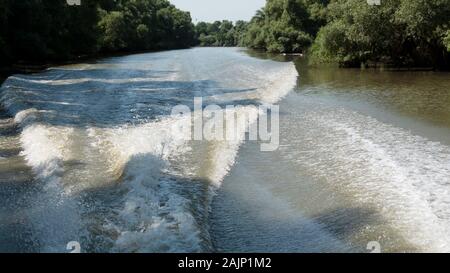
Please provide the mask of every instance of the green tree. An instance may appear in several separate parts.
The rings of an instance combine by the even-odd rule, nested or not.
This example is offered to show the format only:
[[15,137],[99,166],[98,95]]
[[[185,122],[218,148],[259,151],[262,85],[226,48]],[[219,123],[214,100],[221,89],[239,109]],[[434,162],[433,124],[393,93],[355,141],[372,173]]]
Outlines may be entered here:
[[103,50],[108,51],[117,51],[125,49],[127,47],[126,38],[123,31],[127,26],[123,13],[119,11],[113,11],[106,13],[106,12],[102,14],[102,18],[98,25],[102,34],[100,38],[100,46]]
[[448,52],[450,52],[450,30],[448,30],[445,37],[444,38],[444,44],[446,47]]
[[448,58],[448,52],[443,40],[447,33],[450,27],[450,0],[401,0],[401,3],[394,15],[394,24],[400,27],[403,31],[405,44],[410,45],[409,52],[414,62],[425,65],[432,65],[437,67],[450,65]]
[[388,63],[398,66],[420,66],[449,67],[449,55],[446,46],[445,38],[450,24],[450,0],[383,0],[380,6],[367,5],[366,1],[356,0],[336,0],[327,5],[327,13],[328,23],[320,31],[311,50],[313,62],[334,61],[346,66],[358,66],[362,63],[368,63],[375,62]]
[[240,20],[235,23],[235,24],[233,36],[234,36],[234,44],[232,45],[240,46],[244,46],[244,42],[245,34],[247,31],[248,27],[248,23],[244,21]]
[[272,52],[302,52],[311,45],[313,38],[320,26],[325,20],[325,6],[328,1],[298,0],[268,0],[265,7],[257,12],[247,28],[246,36],[243,40],[245,45],[257,49],[263,49]]
[[237,46],[242,44],[242,40],[247,27],[247,23],[243,21],[237,21],[235,26],[232,21],[225,20],[223,21],[216,21],[213,23],[199,22],[195,27],[195,32],[197,36],[199,46],[213,46],[224,47]]
[[5,64],[17,62],[45,62],[57,60],[65,60],[84,55],[91,55],[101,52],[166,49],[188,47],[195,44],[195,38],[194,27],[189,13],[179,10],[167,0],[82,0],[82,6],[69,6],[64,0],[20,0],[1,0],[0,5],[0,54],[1,62]]

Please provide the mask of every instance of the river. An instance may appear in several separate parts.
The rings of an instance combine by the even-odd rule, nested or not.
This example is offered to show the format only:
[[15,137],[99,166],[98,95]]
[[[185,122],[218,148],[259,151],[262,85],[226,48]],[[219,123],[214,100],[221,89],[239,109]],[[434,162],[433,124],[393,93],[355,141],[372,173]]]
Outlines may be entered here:
[[[82,252],[367,252],[368,242],[377,242],[385,252],[450,252],[450,78],[448,73],[432,72],[405,72],[341,69],[330,67],[308,67],[302,59],[249,52],[236,48],[195,48],[191,49],[108,58],[94,62],[51,68],[41,73],[11,76],[3,84],[1,90],[2,113],[0,119],[0,252],[67,252],[66,246],[69,241],[79,241]],[[173,130],[174,126],[184,126],[192,121],[186,116],[170,115],[173,107],[182,104],[192,108],[196,97],[202,97],[205,105],[241,105],[235,112],[251,115],[260,104],[275,103],[280,105],[280,146],[274,151],[261,151],[259,142],[240,139],[235,141],[215,140],[188,141]],[[243,132],[248,124],[236,124]]]

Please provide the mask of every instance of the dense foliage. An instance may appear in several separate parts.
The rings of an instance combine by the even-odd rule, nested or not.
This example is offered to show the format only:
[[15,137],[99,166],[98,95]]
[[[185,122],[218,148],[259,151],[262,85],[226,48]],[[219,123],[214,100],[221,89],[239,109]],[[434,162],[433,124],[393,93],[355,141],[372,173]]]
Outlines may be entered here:
[[78,56],[123,51],[154,50],[190,47],[194,45],[207,46],[244,46],[279,53],[309,52],[313,62],[337,62],[344,66],[356,66],[373,63],[386,63],[398,66],[429,66],[450,69],[450,0],[381,0],[381,5],[369,5],[367,0],[267,0],[266,5],[248,22],[239,21],[235,23],[226,20],[209,23],[202,22],[194,26],[189,13],[181,11],[165,0],[82,0],[82,6],[68,6],[65,0],[0,0],[0,63],[7,64],[19,62],[40,62],[69,59]]
[[318,30],[325,22],[325,8],[328,1],[324,0],[268,0],[265,7],[258,11],[248,26],[248,30],[244,38],[244,44],[252,48],[266,50],[270,52],[281,52],[283,53],[302,52],[311,45]]
[[303,52],[312,44],[311,53],[313,62],[337,62],[345,66],[358,66],[362,64],[379,63],[385,63],[397,66],[428,66],[444,68],[450,68],[450,0],[381,0],[381,5],[369,5],[367,0],[267,0],[266,6],[256,14],[250,23],[244,38],[244,44],[252,48],[282,53]]
[[100,33],[99,45],[101,50],[113,51],[124,50],[140,50],[178,48],[183,48],[188,47],[194,44],[194,27],[189,13],[181,11],[165,0],[150,0],[116,1],[110,0],[102,5],[103,9],[100,9],[100,20],[98,24]]
[[85,4],[76,8],[69,7],[65,1],[51,0],[46,1],[30,0],[23,0],[19,1],[11,0],[2,0],[0,3],[0,19],[1,23],[0,36],[1,45],[0,50],[1,58],[2,62],[9,62],[21,59],[28,60],[44,60],[50,58],[54,59],[59,58],[63,59],[73,54],[91,53],[95,49],[96,35],[95,25],[97,21],[97,11],[91,7],[95,1],[85,1]]
[[447,49],[450,53],[450,30],[448,30],[445,37],[444,38],[444,43],[447,48]]
[[137,50],[152,50],[189,47],[195,43],[194,27],[189,13],[178,10],[166,0],[81,0],[81,6],[68,6],[65,0],[0,0],[0,62],[4,64],[21,61],[32,62],[38,62],[69,59],[81,55],[90,55],[101,52],[111,52]]
[[450,64],[449,46],[450,8],[450,0],[383,0],[380,6],[367,5],[366,1],[356,0],[337,0],[330,3],[327,8],[328,23],[320,31],[312,49],[313,61],[334,61],[349,66],[378,62],[392,64],[396,66],[428,66],[448,68]]
[[199,46],[222,46],[227,47],[234,46],[238,46],[242,45],[243,35],[245,34],[247,27],[247,23],[243,21],[238,21],[234,24],[230,21],[225,20],[223,21],[217,21],[213,23],[201,22],[196,25],[196,35],[198,42]]

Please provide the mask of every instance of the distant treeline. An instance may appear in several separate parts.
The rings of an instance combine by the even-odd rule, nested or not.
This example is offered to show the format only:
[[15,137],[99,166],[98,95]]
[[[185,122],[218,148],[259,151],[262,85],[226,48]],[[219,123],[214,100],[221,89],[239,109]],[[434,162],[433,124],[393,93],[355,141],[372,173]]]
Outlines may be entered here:
[[230,21],[225,20],[223,21],[217,21],[213,23],[209,23],[203,22],[198,23],[195,28],[196,32],[196,38],[198,45],[203,46],[229,47],[234,46],[240,46],[244,45],[243,40],[247,29],[248,23],[244,21],[237,21],[234,25],[234,23]]
[[81,0],[81,6],[69,6],[65,0],[0,0],[0,61],[3,65],[20,62],[34,63],[68,60],[78,56],[127,51],[171,49],[188,47],[196,44],[195,30],[189,13],[180,10],[165,0]]
[[396,66],[423,66],[450,69],[450,0],[380,0],[382,5],[369,5],[367,0],[268,0],[265,6],[248,22],[217,21],[213,23],[201,22],[194,26],[189,13],[178,9],[166,0],[81,0],[82,6],[68,6],[65,0],[0,0],[0,65],[22,62],[27,63],[61,61],[83,56],[121,52],[183,48],[197,45],[204,46],[242,46],[277,53],[307,53],[312,63],[334,62],[346,66],[356,66],[381,63]]
[[394,66],[425,66],[450,69],[450,0],[381,0],[381,5],[369,5],[377,1],[357,0],[267,0],[266,6],[257,13],[247,27],[246,33],[241,44],[252,48],[266,50],[272,52],[308,52],[313,63],[330,62],[338,63],[344,66],[359,66],[363,64],[377,63],[390,64]]
[[408,66],[416,66],[450,69],[450,0],[381,0],[381,5],[369,4],[377,1],[359,0],[267,0],[265,7],[257,11],[256,15],[248,23],[240,21],[234,24],[228,21],[209,23],[200,23],[196,25],[197,42],[203,46],[242,46],[277,53],[308,53],[311,63],[338,63],[342,66],[354,66],[386,64],[399,67]]

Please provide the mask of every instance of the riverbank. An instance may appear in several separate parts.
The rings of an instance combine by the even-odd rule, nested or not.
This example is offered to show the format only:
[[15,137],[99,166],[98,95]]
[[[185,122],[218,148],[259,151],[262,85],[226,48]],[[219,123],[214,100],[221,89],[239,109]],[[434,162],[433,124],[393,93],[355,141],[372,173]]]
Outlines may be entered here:
[[91,55],[80,56],[66,60],[56,61],[52,61],[40,63],[31,63],[24,62],[0,67],[0,85],[10,76],[16,74],[25,74],[38,73],[43,71],[51,67],[54,67],[67,65],[76,64],[84,62],[94,62],[100,59],[114,57],[120,57],[137,54],[155,53],[160,52],[181,50],[190,48],[173,48],[175,49],[153,50],[122,51],[113,53],[99,53]]
[[442,70],[431,67],[421,66],[396,66],[392,64],[387,63],[375,62],[370,62],[363,64],[352,66],[345,66],[335,62],[325,63],[317,63],[311,62],[311,57],[309,54],[293,53],[271,53],[263,50],[251,49],[246,48],[246,53],[254,57],[274,60],[277,61],[291,61],[302,60],[303,66],[307,66],[311,68],[319,68],[317,69],[326,68],[333,68],[345,70],[352,70],[357,69],[369,71],[382,71],[405,72],[426,72],[435,71],[448,72],[448,70],[442,69]]
[[[45,70],[51,67],[75,64],[83,62],[92,62],[103,58],[114,57],[120,57],[135,54],[140,54],[189,49],[187,48],[176,48],[176,49],[132,51],[125,51],[113,53],[100,53],[92,55],[80,56],[67,60],[57,61],[42,63],[19,63],[4,67],[0,67],[0,85],[10,76],[14,74],[24,74],[37,73]],[[432,67],[408,66],[396,66],[384,63],[372,63],[362,64],[359,66],[341,66],[337,63],[317,64],[313,64],[308,61],[310,57],[308,54],[294,53],[270,53],[266,51],[247,48],[242,48],[250,55],[260,58],[269,58],[275,60],[286,60],[305,59],[309,66],[318,68],[323,67],[338,67],[341,69],[357,69],[359,68],[363,70],[390,71],[404,72],[417,71],[449,71],[447,70],[439,70]],[[215,48],[228,48],[226,47],[212,47]],[[207,47],[197,46],[201,48],[209,48]]]

